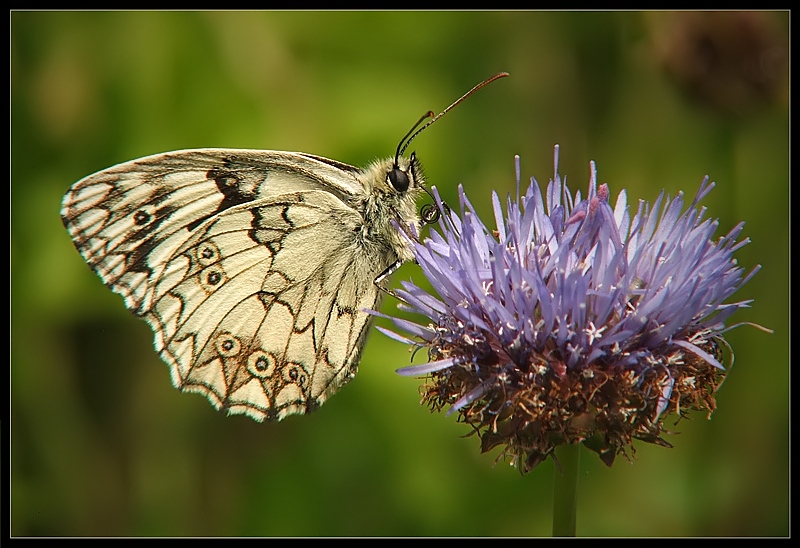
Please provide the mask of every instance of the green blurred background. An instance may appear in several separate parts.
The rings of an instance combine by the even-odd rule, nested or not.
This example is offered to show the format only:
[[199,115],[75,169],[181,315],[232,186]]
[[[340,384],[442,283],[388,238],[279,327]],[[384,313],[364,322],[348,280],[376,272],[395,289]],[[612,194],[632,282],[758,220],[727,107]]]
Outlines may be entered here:
[[[553,145],[561,144],[560,170],[575,189],[586,189],[591,159],[614,194],[627,187],[630,202],[684,189],[691,197],[706,173],[719,184],[705,203],[725,233],[741,219],[752,242],[736,255],[747,271],[760,262],[764,269],[736,296],[756,303],[733,318],[774,328],[773,336],[745,326],[729,333],[737,362],[718,396],[718,409],[710,422],[700,413],[674,427],[673,450],[639,443],[633,464],[620,457],[610,470],[595,455],[583,452],[577,532],[585,536],[789,535],[789,492],[789,229],[788,13],[744,13],[244,12],[71,13],[11,12],[11,376],[11,516],[12,535],[334,535],[473,536],[550,535],[553,464],[550,460],[524,477],[490,453],[483,456],[463,425],[419,406],[418,380],[398,377],[393,370],[410,362],[407,348],[377,333],[369,340],[358,377],[313,414],[267,425],[215,412],[202,396],[181,394],[170,386],[168,370],[153,351],[150,327],[135,318],[83,263],[59,221],[60,198],[73,181],[116,163],[157,152],[196,147],[256,148],[303,151],[358,165],[392,154],[398,141],[425,110],[441,110],[477,82],[504,69],[512,76],[486,87],[419,137],[413,144],[431,182],[454,204],[459,182],[490,223],[489,190],[505,195],[515,189],[513,155],[521,154],[523,175],[545,183],[552,174]],[[422,277],[414,265],[405,265],[395,280]]]

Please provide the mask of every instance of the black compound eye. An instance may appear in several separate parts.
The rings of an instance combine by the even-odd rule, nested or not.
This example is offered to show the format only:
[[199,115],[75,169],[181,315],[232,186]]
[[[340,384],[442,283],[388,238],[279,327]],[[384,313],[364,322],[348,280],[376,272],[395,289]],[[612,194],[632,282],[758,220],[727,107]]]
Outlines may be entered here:
[[399,192],[403,192],[407,190],[410,183],[408,174],[406,172],[395,166],[387,175],[388,182]]

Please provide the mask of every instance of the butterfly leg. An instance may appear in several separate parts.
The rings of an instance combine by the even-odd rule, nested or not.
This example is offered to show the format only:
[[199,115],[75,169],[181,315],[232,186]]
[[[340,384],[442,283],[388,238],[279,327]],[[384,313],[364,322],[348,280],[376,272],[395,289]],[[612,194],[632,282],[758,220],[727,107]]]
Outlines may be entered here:
[[404,264],[403,260],[399,259],[390,265],[379,275],[375,278],[374,283],[379,290],[401,301],[405,300],[401,298],[393,290],[385,286],[385,281]]

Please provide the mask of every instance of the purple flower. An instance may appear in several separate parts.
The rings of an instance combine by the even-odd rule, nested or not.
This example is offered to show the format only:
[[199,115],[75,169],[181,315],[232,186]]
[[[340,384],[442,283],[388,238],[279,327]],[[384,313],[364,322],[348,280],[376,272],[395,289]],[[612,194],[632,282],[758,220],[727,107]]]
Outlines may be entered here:
[[441,216],[438,228],[423,243],[409,235],[416,259],[438,296],[434,296],[408,281],[398,293],[405,309],[427,317],[422,324],[392,317],[393,323],[408,336],[380,329],[391,338],[428,349],[429,363],[399,369],[401,375],[424,376],[423,401],[433,410],[448,408],[479,435],[483,452],[502,445],[504,455],[525,474],[552,453],[557,445],[582,442],[610,466],[618,452],[626,456],[634,438],[670,447],[662,438],[664,417],[691,409],[715,410],[714,393],[726,374],[721,362],[726,319],[751,301],[726,302],[760,267],[745,276],[732,254],[749,240],[737,241],[743,222],[723,237],[712,240],[719,222],[704,219],[705,209],[698,204],[715,185],[706,178],[686,211],[682,192],[672,199],[661,193],[652,207],[642,200],[632,213],[624,189],[612,207],[608,185],[597,185],[594,162],[587,196],[571,193],[557,171],[559,147],[555,149],[555,173],[544,196],[534,179],[523,198],[519,198],[519,165],[517,157],[517,200],[508,197],[504,213],[496,192],[492,196],[496,230],[486,228],[460,187],[460,211]]

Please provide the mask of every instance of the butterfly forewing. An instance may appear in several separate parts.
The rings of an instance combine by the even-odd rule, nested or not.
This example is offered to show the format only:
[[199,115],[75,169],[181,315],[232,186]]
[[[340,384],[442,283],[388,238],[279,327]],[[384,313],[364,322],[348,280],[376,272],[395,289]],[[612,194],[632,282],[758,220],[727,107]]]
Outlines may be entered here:
[[[234,413],[245,413],[258,420],[276,419],[314,409],[354,375],[371,319],[364,309],[375,309],[380,293],[373,281],[399,256],[390,248],[380,249],[364,235],[389,229],[388,216],[366,220],[359,204],[368,201],[362,171],[345,164],[299,153],[206,149],[156,155],[116,166],[77,182],[64,197],[61,217],[80,253],[108,287],[124,297],[127,308],[148,321],[155,332],[155,348],[170,366],[175,387],[205,394],[214,405]],[[371,222],[382,226],[363,228]]]

